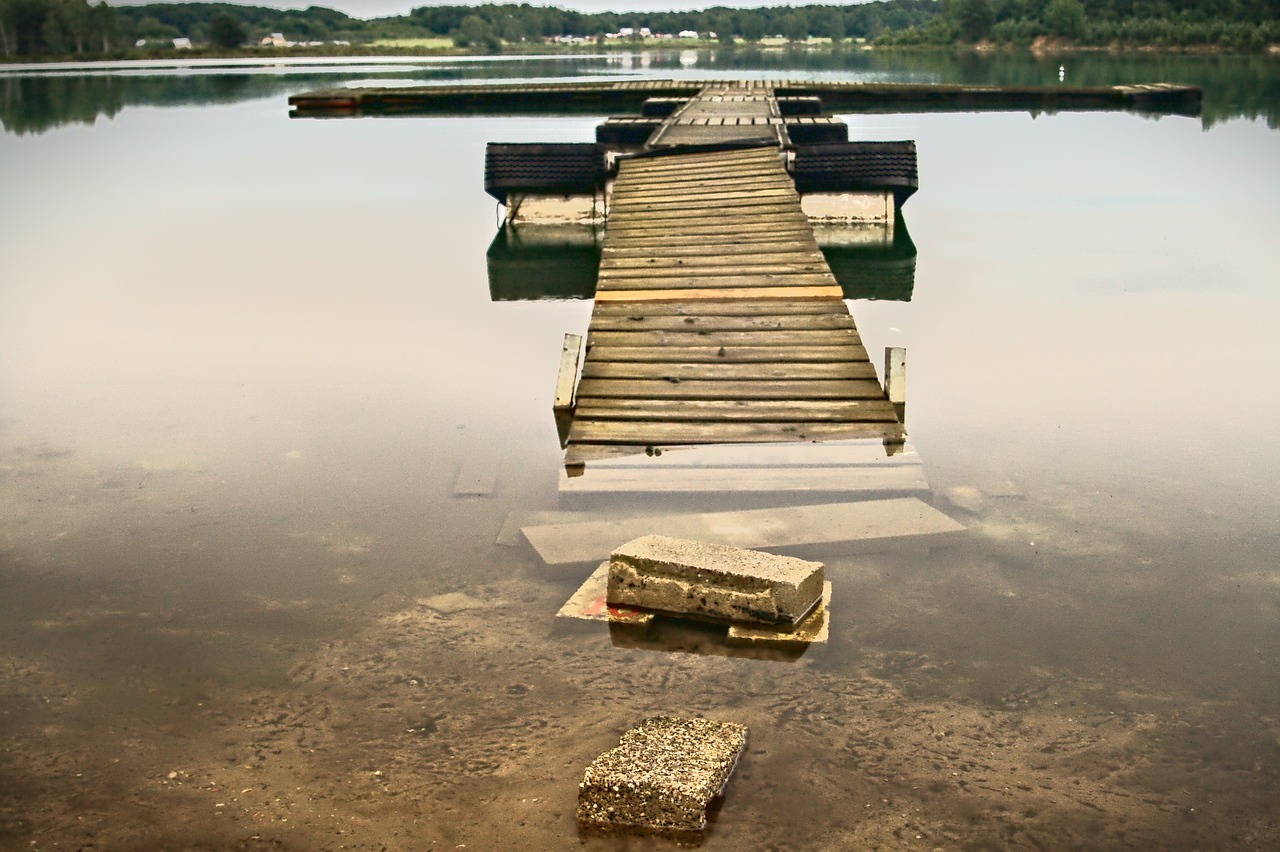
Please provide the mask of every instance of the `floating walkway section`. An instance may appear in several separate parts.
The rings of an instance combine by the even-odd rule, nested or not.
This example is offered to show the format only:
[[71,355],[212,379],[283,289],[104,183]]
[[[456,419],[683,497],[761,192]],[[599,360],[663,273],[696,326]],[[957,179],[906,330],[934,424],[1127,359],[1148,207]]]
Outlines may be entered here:
[[[777,79],[738,82],[736,86],[766,88],[783,103],[793,99],[819,98],[827,111],[855,113],[895,112],[1123,110],[1190,115],[1200,114],[1201,91],[1198,87],[1166,83],[1086,87],[1059,85],[1037,86],[995,86],[861,83]],[[724,85],[726,81],[664,80],[568,82],[529,84],[454,84],[398,88],[339,88],[318,90],[289,97],[294,117],[484,113],[493,114],[639,112],[647,100],[692,98],[708,86]]]
[[[779,125],[748,122],[686,123],[688,116],[733,117],[724,104],[748,118],[776,115],[777,106],[766,89],[754,98],[730,89],[714,88],[672,115],[653,135],[650,146],[673,142],[681,147],[622,160],[613,187],[587,347],[566,454],[566,466],[673,445],[782,442],[856,438],[903,440],[904,431],[876,376],[837,283],[816,242],[793,181],[783,165]],[[753,144],[757,147],[707,151],[683,147],[696,142]]]

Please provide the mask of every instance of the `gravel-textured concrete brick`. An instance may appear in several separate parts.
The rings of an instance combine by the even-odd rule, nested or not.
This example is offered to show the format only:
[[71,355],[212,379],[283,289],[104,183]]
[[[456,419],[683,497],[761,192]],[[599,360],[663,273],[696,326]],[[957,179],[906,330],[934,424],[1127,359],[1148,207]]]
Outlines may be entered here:
[[650,535],[631,540],[611,555],[607,596],[609,604],[631,606],[702,618],[762,624],[793,625],[810,612],[821,599],[824,577],[822,563],[732,547]]
[[741,724],[700,719],[657,717],[646,720],[622,735],[618,746],[600,755],[589,766],[580,785],[577,814],[580,824],[599,826],[634,826],[679,832],[704,830],[708,803],[722,792],[745,744],[747,728]]

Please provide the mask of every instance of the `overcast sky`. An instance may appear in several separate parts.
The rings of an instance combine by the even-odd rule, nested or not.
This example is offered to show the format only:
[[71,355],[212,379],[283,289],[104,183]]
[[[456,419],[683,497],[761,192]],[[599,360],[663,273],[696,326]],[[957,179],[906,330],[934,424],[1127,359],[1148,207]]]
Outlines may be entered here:
[[[240,0],[243,4],[282,8],[304,8],[314,5],[340,10],[354,17],[369,18],[407,14],[413,8],[428,5],[479,5],[484,0],[448,0],[444,2],[427,2],[423,0],[256,0]],[[728,0],[724,3],[713,0],[566,0],[566,2],[535,2],[531,5],[553,6],[591,12],[612,11],[654,11],[700,9],[723,6],[740,8],[788,4],[788,0]],[[112,5],[142,5],[148,0],[112,0]],[[805,5],[824,0],[790,0],[793,5]],[[184,0],[152,0],[152,2],[179,2]],[[227,2],[238,2],[238,0],[223,0]]]

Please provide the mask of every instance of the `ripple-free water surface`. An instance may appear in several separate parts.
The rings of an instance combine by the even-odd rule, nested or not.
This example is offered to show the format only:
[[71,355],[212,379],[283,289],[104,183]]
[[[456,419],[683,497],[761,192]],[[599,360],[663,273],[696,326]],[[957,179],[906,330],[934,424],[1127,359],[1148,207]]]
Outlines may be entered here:
[[[600,117],[289,120],[286,93],[331,82],[209,78],[120,83],[107,107],[15,116],[0,144],[0,845],[18,848],[570,848],[580,844],[572,814],[581,770],[623,730],[657,711],[731,719],[750,726],[749,746],[705,841],[706,848],[1272,847],[1280,843],[1280,606],[1277,292],[1280,140],[1243,96],[1235,117],[1154,119],[1127,114],[850,116],[853,138],[917,140],[922,188],[903,210],[918,252],[912,301],[851,303],[868,348],[909,347],[908,427],[943,509],[970,527],[953,546],[868,555],[823,551],[834,587],[831,647],[789,663],[724,656],[706,631],[673,627],[660,642],[614,642],[601,630],[564,633],[550,618],[582,576],[547,575],[532,551],[494,543],[508,513],[556,509],[560,453],[550,407],[562,333],[586,328],[589,302],[490,302],[485,257],[496,219],[481,184],[485,141],[588,141]],[[500,477],[492,498],[453,497],[459,467],[477,455],[497,459]],[[49,93],[100,103],[98,83]],[[539,63],[527,76],[565,73]]]

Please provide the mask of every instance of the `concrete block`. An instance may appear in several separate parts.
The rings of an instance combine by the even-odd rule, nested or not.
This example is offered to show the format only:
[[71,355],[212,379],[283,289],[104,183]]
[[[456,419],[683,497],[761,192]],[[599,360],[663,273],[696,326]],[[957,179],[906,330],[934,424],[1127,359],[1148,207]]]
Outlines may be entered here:
[[611,605],[631,606],[693,617],[771,625],[794,625],[812,610],[821,599],[824,576],[822,564],[763,552],[649,534],[630,541],[613,552],[610,562],[607,600]]
[[819,605],[791,629],[735,624],[729,627],[726,639],[728,645],[738,647],[776,648],[782,650],[802,650],[811,645],[826,645],[829,637],[829,615],[832,583],[824,582],[823,598]]
[[657,717],[646,720],[622,735],[618,746],[600,755],[587,767],[579,790],[577,820],[587,826],[635,826],[664,831],[702,831],[706,826],[706,809],[711,800],[722,793],[745,744],[747,729],[741,724],[700,719]]

